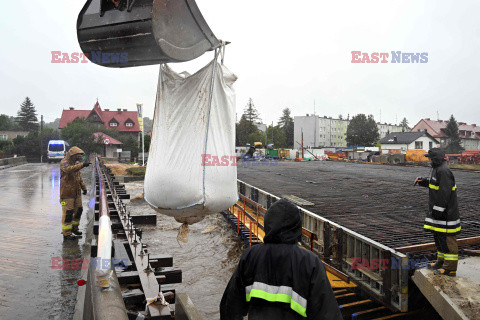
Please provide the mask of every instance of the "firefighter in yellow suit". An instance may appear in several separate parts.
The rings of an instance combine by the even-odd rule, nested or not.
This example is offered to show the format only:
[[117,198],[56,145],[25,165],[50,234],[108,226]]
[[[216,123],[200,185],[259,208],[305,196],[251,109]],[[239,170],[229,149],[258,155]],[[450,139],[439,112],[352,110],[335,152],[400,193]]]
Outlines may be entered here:
[[80,169],[90,166],[90,163],[84,161],[84,153],[80,148],[73,146],[67,153],[66,157],[60,162],[60,171],[61,175],[60,188],[60,202],[62,206],[62,231],[64,240],[72,240],[76,239],[75,235],[79,235],[83,234],[78,230],[80,220],[83,210],[81,193],[86,194],[87,190],[86,186],[81,176]]

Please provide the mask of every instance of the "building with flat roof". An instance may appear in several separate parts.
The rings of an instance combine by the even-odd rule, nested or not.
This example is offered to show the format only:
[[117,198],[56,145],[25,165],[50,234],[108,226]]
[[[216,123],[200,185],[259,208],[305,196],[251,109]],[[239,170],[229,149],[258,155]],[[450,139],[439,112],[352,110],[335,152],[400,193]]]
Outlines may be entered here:
[[[344,119],[338,119],[330,117],[306,114],[306,116],[294,116],[294,132],[295,148],[298,148],[302,138],[302,131],[303,133],[303,140],[304,147],[309,147],[313,148],[322,147],[329,147],[342,148],[347,147],[346,138],[347,129],[350,122],[350,118]],[[384,123],[376,123],[379,130],[379,137],[382,138],[392,132],[402,132],[402,127],[401,126]]]

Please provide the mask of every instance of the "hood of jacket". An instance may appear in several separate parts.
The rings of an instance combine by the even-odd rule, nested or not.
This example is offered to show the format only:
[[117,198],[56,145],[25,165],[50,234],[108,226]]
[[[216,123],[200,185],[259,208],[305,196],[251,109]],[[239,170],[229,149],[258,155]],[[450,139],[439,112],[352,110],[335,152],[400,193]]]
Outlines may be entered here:
[[65,157],[66,161],[71,162],[71,158],[73,155],[80,154],[84,154],[84,151],[81,149],[75,146],[74,146],[70,148]]
[[293,244],[300,240],[302,232],[302,222],[298,207],[287,199],[281,199],[273,204],[267,211],[264,218],[265,234],[264,243],[278,243]]
[[426,156],[430,158],[432,162],[432,167],[436,167],[440,166],[444,161],[445,163],[445,153],[442,149],[438,148],[433,148],[429,150],[427,155]]

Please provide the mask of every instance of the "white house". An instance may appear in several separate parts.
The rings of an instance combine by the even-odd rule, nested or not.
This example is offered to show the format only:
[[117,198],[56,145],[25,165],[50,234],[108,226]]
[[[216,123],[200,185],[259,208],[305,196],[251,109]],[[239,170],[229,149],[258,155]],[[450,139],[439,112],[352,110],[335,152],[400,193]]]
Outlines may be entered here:
[[400,150],[401,153],[405,154],[407,150],[415,149],[428,151],[432,148],[438,147],[439,141],[437,140],[428,133],[424,131],[419,132],[394,132],[389,134],[385,137],[380,140],[382,150]]

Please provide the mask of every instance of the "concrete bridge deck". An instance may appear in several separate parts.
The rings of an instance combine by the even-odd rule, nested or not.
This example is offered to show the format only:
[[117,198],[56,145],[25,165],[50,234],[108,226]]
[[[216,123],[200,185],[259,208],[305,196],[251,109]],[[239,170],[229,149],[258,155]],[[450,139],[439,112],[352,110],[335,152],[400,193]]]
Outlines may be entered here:
[[[83,239],[64,242],[61,233],[61,207],[59,203],[59,193],[60,173],[58,164],[25,164],[0,171],[0,319],[70,319],[74,313],[77,291],[77,282],[81,269],[52,269],[52,259],[73,259],[82,257]],[[85,182],[90,192],[91,168],[83,169]],[[88,209],[88,196],[84,196],[84,216]],[[85,219],[82,219],[80,229]]]
[[470,257],[460,261],[457,277],[453,278],[434,275],[432,271],[426,269],[416,270],[412,278],[414,282],[436,310],[444,319],[455,320],[478,319],[480,314],[480,257]]

